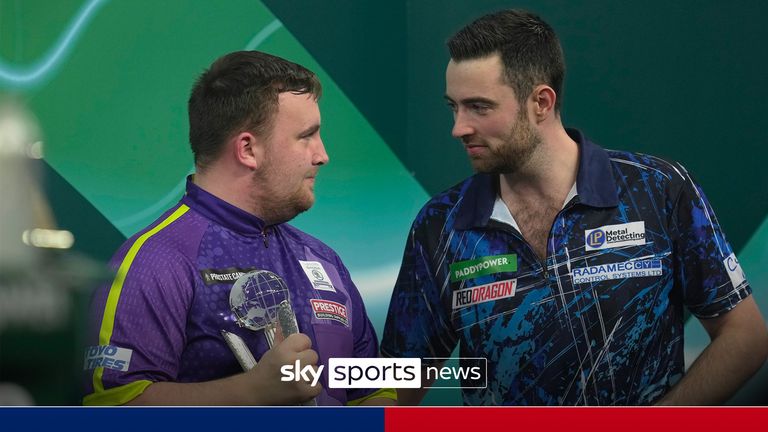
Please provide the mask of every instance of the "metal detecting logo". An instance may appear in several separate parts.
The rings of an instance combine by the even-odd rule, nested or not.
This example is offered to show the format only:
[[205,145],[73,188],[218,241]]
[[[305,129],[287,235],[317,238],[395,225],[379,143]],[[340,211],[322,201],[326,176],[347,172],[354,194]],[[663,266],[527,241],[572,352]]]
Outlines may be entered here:
[[646,245],[646,234],[644,221],[638,221],[621,224],[608,225],[585,231],[585,250],[588,251],[627,246],[642,245]]
[[605,242],[605,232],[600,229],[595,229],[589,233],[586,237],[586,242],[588,246],[595,249],[599,249]]

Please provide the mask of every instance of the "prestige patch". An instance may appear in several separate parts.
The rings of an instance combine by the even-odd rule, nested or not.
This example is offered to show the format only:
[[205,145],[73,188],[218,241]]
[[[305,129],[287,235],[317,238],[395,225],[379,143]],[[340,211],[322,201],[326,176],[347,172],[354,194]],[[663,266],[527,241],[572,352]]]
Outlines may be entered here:
[[454,291],[452,304],[454,310],[468,306],[494,300],[506,298],[514,296],[516,291],[517,279],[508,279],[470,288]]
[[122,371],[128,371],[132,354],[132,350],[109,345],[101,345],[97,346],[91,346],[86,348],[84,359],[84,370],[89,370],[101,367]]
[[310,300],[314,316],[319,319],[330,319],[341,323],[346,326],[348,326],[348,319],[347,310],[345,306],[339,303],[327,300],[315,299]]
[[304,261],[298,260],[303,269],[307,277],[315,289],[318,290],[336,292],[335,288],[332,283],[330,278],[324,269],[321,263],[316,261]]
[[621,262],[573,269],[572,274],[573,283],[577,284],[603,281],[608,280],[623,279],[639,277],[660,276],[663,274],[661,260],[657,259],[649,259],[644,260]]
[[502,255],[483,257],[477,259],[462,261],[454,263],[449,266],[451,281],[454,282],[502,272],[517,272],[517,254],[508,254]]
[[609,225],[585,231],[585,250],[590,251],[623,246],[638,245],[642,245],[646,244],[646,237],[644,221],[638,221],[623,224]]

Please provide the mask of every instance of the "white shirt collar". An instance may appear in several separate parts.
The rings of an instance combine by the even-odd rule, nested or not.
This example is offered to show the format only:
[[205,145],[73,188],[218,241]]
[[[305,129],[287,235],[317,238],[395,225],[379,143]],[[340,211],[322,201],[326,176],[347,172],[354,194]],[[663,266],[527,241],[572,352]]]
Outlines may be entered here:
[[[503,201],[498,194],[494,203],[493,211],[490,218],[493,220],[506,224],[521,232],[519,227],[506,204]],[[563,204],[561,209],[565,207],[572,199],[578,195],[576,182],[574,182]]]

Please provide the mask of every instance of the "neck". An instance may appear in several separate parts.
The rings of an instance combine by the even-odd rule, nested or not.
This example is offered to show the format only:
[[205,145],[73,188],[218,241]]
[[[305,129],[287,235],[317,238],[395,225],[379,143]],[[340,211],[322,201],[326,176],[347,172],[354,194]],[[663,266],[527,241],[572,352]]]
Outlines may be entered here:
[[541,143],[529,162],[517,172],[500,175],[500,196],[506,202],[546,199],[561,203],[564,201],[575,181],[578,171],[579,152],[577,144],[567,134],[560,122],[541,131]]
[[260,212],[252,196],[253,182],[253,173],[245,169],[238,169],[234,167],[224,167],[216,165],[212,165],[204,170],[197,169],[192,181],[205,191],[230,204],[256,216],[261,218]]

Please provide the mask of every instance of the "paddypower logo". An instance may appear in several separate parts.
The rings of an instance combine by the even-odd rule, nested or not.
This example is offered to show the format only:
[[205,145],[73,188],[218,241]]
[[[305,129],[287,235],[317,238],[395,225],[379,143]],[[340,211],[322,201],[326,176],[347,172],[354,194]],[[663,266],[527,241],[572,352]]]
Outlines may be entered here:
[[462,261],[451,264],[449,268],[450,272],[451,282],[459,281],[487,275],[504,272],[517,272],[517,254],[508,254],[502,255],[483,257],[478,259]]
[[615,247],[635,245],[642,245],[646,244],[644,221],[639,221],[623,224],[609,225],[585,231],[585,247],[586,251],[598,250]]
[[[422,375],[431,381],[432,385],[426,388],[487,388],[487,358],[458,358],[458,365],[447,365],[446,358],[424,358],[424,365],[421,358],[328,358],[328,388],[422,388]],[[281,381],[307,381],[313,386],[318,385],[325,366],[303,365],[297,359],[294,363],[281,366]]]

